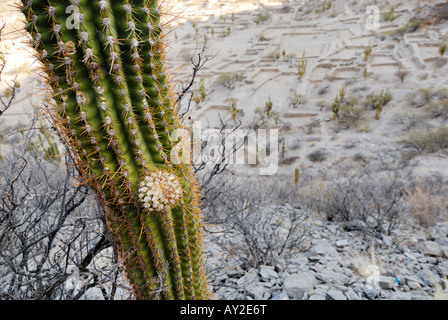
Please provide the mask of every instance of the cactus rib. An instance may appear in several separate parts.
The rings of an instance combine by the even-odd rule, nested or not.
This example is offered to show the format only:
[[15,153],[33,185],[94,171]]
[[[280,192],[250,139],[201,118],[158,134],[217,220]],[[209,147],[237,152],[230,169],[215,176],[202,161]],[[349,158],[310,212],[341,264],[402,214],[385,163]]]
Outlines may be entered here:
[[[75,154],[83,180],[93,188],[106,209],[108,224],[121,251],[121,256],[136,297],[140,299],[207,299],[208,295],[201,250],[201,219],[198,197],[199,187],[190,164],[172,164],[170,154],[175,145],[169,133],[183,126],[176,112],[174,94],[164,67],[165,45],[161,18],[162,12],[157,0],[21,0],[20,8],[27,20],[26,29],[32,37],[31,43],[41,64],[53,103],[49,111],[59,131]],[[69,21],[67,11],[70,6],[73,10]],[[168,188],[169,182],[178,187]],[[148,187],[143,181],[152,181]]]

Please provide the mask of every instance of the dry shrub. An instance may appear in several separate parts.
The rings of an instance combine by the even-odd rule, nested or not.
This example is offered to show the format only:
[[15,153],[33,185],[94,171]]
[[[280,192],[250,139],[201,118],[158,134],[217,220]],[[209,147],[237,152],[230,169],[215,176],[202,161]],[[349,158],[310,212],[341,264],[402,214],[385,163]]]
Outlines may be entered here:
[[439,100],[431,102],[425,107],[426,111],[431,117],[435,118],[439,118],[439,117],[445,120],[448,119],[448,99],[442,99],[444,100]]
[[443,183],[439,180],[418,179],[411,187],[409,187],[406,193],[406,202],[409,208],[410,217],[414,219],[422,226],[426,228],[434,226],[439,219],[448,217],[448,201],[444,192]]
[[437,129],[423,130],[415,131],[411,133],[406,137],[400,140],[400,143],[406,148],[414,150],[419,154],[428,153],[434,153],[442,151],[442,152],[448,150],[448,126],[443,126]]
[[236,83],[244,80],[244,76],[242,72],[227,72],[229,73],[224,73],[219,76],[215,82],[215,85],[220,86],[227,88],[232,89],[234,88]]
[[272,265],[276,257],[287,259],[302,247],[302,241],[306,238],[307,232],[304,224],[311,211],[310,199],[303,194],[301,189],[292,184],[292,177],[286,177],[274,180],[254,177],[247,178],[226,176],[225,185],[217,179],[212,183],[215,188],[210,191],[208,196],[203,203],[203,211],[206,223],[210,226],[205,231],[217,234],[222,233],[222,237],[215,238],[216,243],[226,252],[230,252],[247,267],[252,267],[264,264]]
[[363,234],[378,237],[383,234],[390,235],[391,231],[397,227],[401,214],[401,205],[403,198],[405,186],[405,182],[409,179],[390,164],[383,164],[382,166],[372,165],[361,168],[356,166],[347,168],[341,167],[335,175],[325,177],[325,183],[319,192],[315,192],[314,204],[316,212],[324,214],[329,221],[342,222],[355,222],[359,223],[359,229]]
[[322,162],[326,160],[327,158],[327,156],[325,152],[319,149],[319,150],[314,151],[309,154],[308,155],[307,157],[310,161],[315,162]]
[[395,75],[400,79],[401,83],[403,83],[405,79],[410,72],[406,70],[401,70],[395,73]]
[[340,120],[338,122],[339,128],[344,129],[350,129],[354,127],[356,128],[359,127],[361,121],[365,118],[365,114],[366,112],[364,108],[360,107],[353,106],[348,104],[342,106],[341,113],[341,117],[337,120]]

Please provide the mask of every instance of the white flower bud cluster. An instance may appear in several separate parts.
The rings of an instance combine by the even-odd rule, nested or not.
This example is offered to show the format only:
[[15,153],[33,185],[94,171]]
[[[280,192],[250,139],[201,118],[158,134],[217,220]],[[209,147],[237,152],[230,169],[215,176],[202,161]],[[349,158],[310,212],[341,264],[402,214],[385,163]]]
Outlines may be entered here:
[[176,204],[177,201],[182,197],[183,191],[175,175],[166,171],[159,170],[144,177],[143,181],[140,182],[139,194],[139,198],[143,203],[144,208],[151,212],[152,211],[162,211],[168,207]]

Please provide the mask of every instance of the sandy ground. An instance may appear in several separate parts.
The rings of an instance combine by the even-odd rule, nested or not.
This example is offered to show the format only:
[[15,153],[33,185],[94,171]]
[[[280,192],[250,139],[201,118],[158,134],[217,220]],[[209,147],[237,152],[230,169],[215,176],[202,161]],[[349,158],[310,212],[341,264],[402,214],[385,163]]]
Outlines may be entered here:
[[[278,172],[292,175],[294,168],[334,168],[360,154],[366,162],[384,157],[399,160],[401,153],[398,140],[408,133],[398,121],[403,116],[419,113],[407,103],[410,94],[423,87],[446,87],[448,66],[439,58],[438,45],[448,33],[448,23],[418,30],[398,38],[389,37],[381,38],[382,34],[404,25],[412,18],[418,5],[425,7],[430,1],[376,1],[382,13],[394,5],[396,18],[391,22],[381,20],[379,31],[366,28],[366,11],[369,1],[333,1],[330,9],[320,13],[315,12],[325,1],[240,1],[192,0],[166,4],[167,19],[172,19],[167,39],[170,45],[167,60],[179,89],[191,76],[190,58],[199,52],[207,38],[206,57],[211,58],[200,71],[194,89],[198,88],[199,79],[203,79],[207,97],[198,106],[192,101],[190,125],[193,121],[201,121],[203,127],[219,127],[220,119],[232,122],[228,109],[232,99],[236,99],[239,112],[238,118],[246,124],[257,120],[256,108],[263,109],[267,101],[271,99],[275,116],[269,118],[262,128],[278,130],[280,141],[285,141],[285,153]],[[8,7],[10,0],[0,0],[0,18],[11,24],[1,44],[8,61],[0,86],[1,93],[16,76],[21,86],[13,105],[2,118],[2,126],[14,126],[32,112],[32,105],[40,102],[40,79],[36,74],[37,66],[23,41],[15,30],[21,27],[21,15]],[[379,120],[375,120],[375,111],[366,111],[361,122],[349,129],[341,129],[337,121],[333,121],[331,105],[339,91],[347,85],[346,97],[356,96],[360,99],[388,89],[394,98],[384,109]],[[446,172],[446,156],[437,153],[420,160],[419,170],[434,172]],[[306,155],[321,149],[326,155],[326,160],[317,163],[308,159]],[[240,77],[229,89],[219,83],[223,76],[231,76],[239,73]],[[298,75],[298,65],[304,52],[307,63],[306,71],[302,79]],[[234,172],[257,172],[257,166],[233,166]],[[291,103],[294,93],[303,96],[305,102],[294,109]],[[395,74],[401,63],[401,69],[409,72],[403,83]],[[364,60],[364,50],[370,43],[372,52],[368,60]]]

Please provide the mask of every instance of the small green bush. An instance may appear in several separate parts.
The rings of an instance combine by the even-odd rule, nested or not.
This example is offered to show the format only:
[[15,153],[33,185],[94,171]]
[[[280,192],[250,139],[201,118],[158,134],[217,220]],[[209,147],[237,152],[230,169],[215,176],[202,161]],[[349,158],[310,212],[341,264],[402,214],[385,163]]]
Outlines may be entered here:
[[235,83],[242,81],[244,77],[242,72],[227,72],[229,73],[225,73],[221,74],[215,82],[216,85],[225,87],[226,88],[234,88]]

